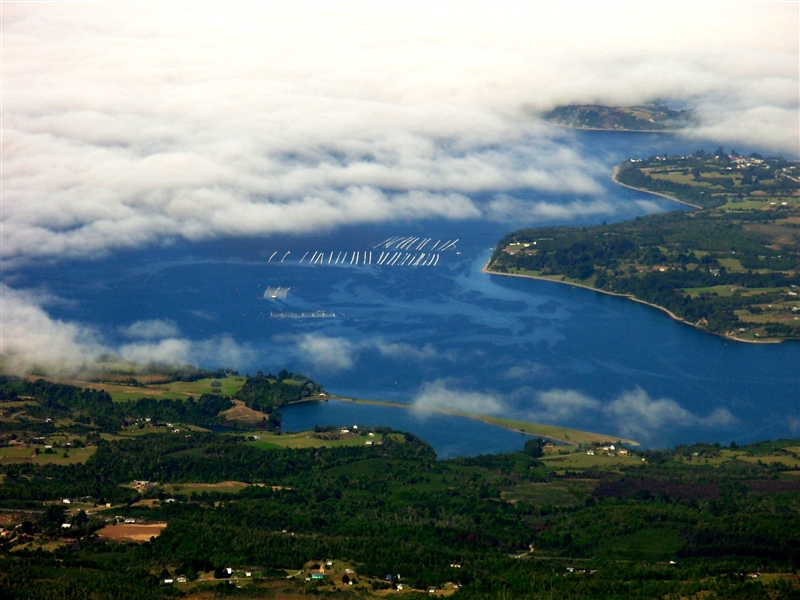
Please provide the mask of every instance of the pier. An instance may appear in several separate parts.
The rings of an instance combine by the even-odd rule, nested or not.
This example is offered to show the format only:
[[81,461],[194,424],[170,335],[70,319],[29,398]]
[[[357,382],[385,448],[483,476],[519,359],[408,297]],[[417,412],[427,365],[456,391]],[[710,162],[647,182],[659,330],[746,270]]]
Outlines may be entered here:
[[333,312],[320,311],[310,312],[274,312],[270,311],[270,318],[335,318],[337,315]]

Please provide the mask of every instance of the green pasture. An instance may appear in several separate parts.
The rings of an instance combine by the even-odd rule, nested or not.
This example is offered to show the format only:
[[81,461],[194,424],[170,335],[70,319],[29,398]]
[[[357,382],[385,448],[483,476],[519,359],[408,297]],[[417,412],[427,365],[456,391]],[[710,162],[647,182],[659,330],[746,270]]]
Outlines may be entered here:
[[340,434],[336,431],[334,439],[327,439],[312,431],[306,431],[297,433],[287,434],[259,433],[255,434],[261,439],[247,442],[249,445],[263,449],[280,448],[309,448],[355,446],[365,446],[367,441],[372,441],[374,445],[383,440],[382,434],[376,434],[372,437],[359,434]]
[[[203,394],[209,394],[214,393],[226,396],[233,396],[244,385],[246,377],[242,376],[233,376],[222,379],[202,379],[191,382],[174,382],[149,386],[149,388],[157,390],[163,388],[168,392],[197,397]],[[221,386],[217,387],[210,385],[214,382],[219,382]]]
[[162,489],[166,494],[179,495],[184,495],[199,494],[211,492],[237,494],[251,485],[245,482],[233,481],[227,481],[213,484],[199,483],[162,484]]
[[30,405],[35,405],[36,402],[29,400],[25,400],[21,401],[6,401],[0,402],[0,410],[7,408],[19,408]]
[[721,297],[726,296],[732,296],[737,293],[743,296],[748,296],[781,292],[781,288],[743,288],[739,286],[725,285],[718,285],[718,286],[683,288],[682,291],[692,297],[695,297],[705,293],[712,293]]
[[[217,394],[225,396],[233,396],[245,384],[245,376],[232,376],[227,378],[217,379],[208,378],[190,382],[175,382],[154,384],[141,388],[112,384],[103,384],[101,388],[107,390],[114,401],[123,401],[136,400],[142,397],[152,397],[160,399],[185,399],[191,396],[196,398],[204,394]],[[218,382],[220,387],[212,386],[212,382]]]
[[[82,448],[52,448],[53,454],[46,454],[43,447],[37,446],[40,450],[39,455],[34,455],[34,447],[11,446],[0,448],[0,464],[19,463],[24,462],[39,465],[51,464],[56,465],[69,465],[73,464],[84,463],[95,453],[97,448],[93,446]],[[67,457],[63,456],[66,450]]]
[[718,262],[729,271],[737,271],[742,272],[746,270],[741,264],[740,260],[733,258],[717,258]]
[[588,455],[584,452],[575,452],[564,455],[552,455],[543,457],[542,461],[550,468],[560,472],[568,470],[585,470],[597,468],[608,471],[617,471],[637,466],[644,464],[641,457],[631,454],[624,456],[608,455],[602,451],[592,455]]
[[[187,395],[168,391],[156,391],[151,388],[145,388],[125,387],[125,389],[106,389],[114,402],[120,402],[135,401],[141,398],[174,399],[182,400],[187,398]],[[107,388],[117,388],[125,386],[107,386]]]
[[666,560],[674,557],[677,551],[686,543],[682,540],[679,529],[667,527],[659,528],[654,527],[640,530],[634,533],[612,537],[607,543],[603,545],[600,551],[605,557],[610,558],[632,560]]
[[583,504],[583,499],[595,485],[594,481],[555,481],[547,483],[524,483],[501,491],[502,498],[509,502],[526,502],[538,505],[565,506],[578,506]]

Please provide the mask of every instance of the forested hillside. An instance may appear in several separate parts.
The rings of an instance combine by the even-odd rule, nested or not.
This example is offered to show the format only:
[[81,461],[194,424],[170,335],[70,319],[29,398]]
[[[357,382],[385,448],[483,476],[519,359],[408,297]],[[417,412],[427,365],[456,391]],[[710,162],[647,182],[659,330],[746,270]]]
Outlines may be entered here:
[[[363,426],[346,433],[324,428],[306,435],[325,447],[279,448],[255,432],[217,434],[173,423],[171,428],[126,427],[111,434],[93,410],[108,414],[108,402],[97,392],[6,379],[0,407],[0,517],[0,596],[19,598],[195,598],[231,595],[248,599],[308,594],[365,597],[380,593],[406,597],[454,594],[456,598],[513,598],[794,597],[800,590],[796,577],[800,531],[800,441],[785,440],[740,447],[703,444],[667,450],[635,451],[610,442],[600,446],[558,446],[533,438],[515,453],[438,461],[431,447],[411,434]],[[17,411],[57,410],[69,409],[37,429]],[[138,541],[123,536],[138,526],[154,533]],[[339,445],[344,434],[354,445]]]
[[[553,279],[629,296],[662,307],[681,319],[716,334],[747,340],[800,339],[800,191],[793,179],[796,169],[775,175],[762,160],[756,175],[750,176],[747,166],[741,173],[732,169],[714,179],[722,192],[657,178],[651,163],[664,164],[665,171],[674,172],[673,159],[653,159],[648,162],[632,163],[618,174],[621,180],[640,184],[662,182],[652,189],[675,193],[684,185],[720,208],[687,213],[681,211],[645,216],[627,222],[587,227],[554,227],[520,230],[500,239],[487,268],[494,273],[529,275]],[[701,158],[703,163],[715,162],[714,156]],[[678,196],[687,200],[698,201],[694,195]],[[773,172],[779,164],[775,158]]]

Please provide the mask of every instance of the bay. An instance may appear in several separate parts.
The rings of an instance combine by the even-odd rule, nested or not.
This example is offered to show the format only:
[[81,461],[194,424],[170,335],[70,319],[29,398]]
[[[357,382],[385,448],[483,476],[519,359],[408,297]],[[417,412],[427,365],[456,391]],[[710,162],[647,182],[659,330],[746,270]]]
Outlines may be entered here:
[[[555,283],[484,274],[481,270],[499,238],[518,227],[567,223],[577,226],[632,218],[655,211],[687,209],[671,201],[617,186],[609,180],[613,165],[630,156],[688,152],[712,145],[652,134],[579,132],[566,134],[564,142],[607,168],[609,179],[599,178],[603,191],[587,196],[519,190],[501,195],[518,211],[508,218],[452,221],[441,219],[357,225],[300,236],[223,239],[194,243],[172,239],[157,247],[119,251],[105,258],[32,265],[10,275],[14,287],[45,290],[63,300],[48,307],[52,317],[91,326],[117,347],[132,343],[125,333],[127,326],[142,320],[167,320],[196,350],[195,361],[206,367],[237,367],[243,372],[288,370],[308,374],[336,395],[424,404],[585,429],[638,440],[648,447],[700,441],[739,443],[800,434],[800,344],[760,345],[729,342],[674,321],[658,310],[623,299]],[[433,439],[438,431],[450,431],[434,444],[441,455],[469,455],[523,446],[524,436],[479,423],[438,415],[426,425],[404,409],[341,406],[333,403],[285,409],[284,422],[293,428],[306,424],[398,424]],[[427,254],[416,266],[399,265],[405,254]],[[277,318],[316,311],[336,315],[330,318]],[[263,298],[266,289],[290,288],[285,298]],[[375,264],[388,252],[403,254],[394,265]],[[497,200],[498,194],[473,197],[480,206]],[[429,251],[438,242],[439,248],[455,240],[452,246],[438,253]],[[411,238],[419,238],[406,248],[396,248]]]

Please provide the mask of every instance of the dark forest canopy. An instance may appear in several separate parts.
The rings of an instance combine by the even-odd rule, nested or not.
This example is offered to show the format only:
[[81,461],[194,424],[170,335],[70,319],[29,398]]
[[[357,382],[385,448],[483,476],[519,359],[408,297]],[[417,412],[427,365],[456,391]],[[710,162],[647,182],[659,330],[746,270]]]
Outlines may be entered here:
[[[637,451],[613,444],[566,447],[531,439],[518,452],[439,461],[430,445],[412,435],[385,428],[360,428],[351,446],[279,448],[247,432],[220,435],[181,426],[179,431],[130,428],[110,433],[103,429],[117,417],[112,407],[122,405],[125,420],[140,402],[112,403],[104,392],[4,378],[0,385],[0,505],[5,533],[0,539],[0,596],[19,598],[172,598],[205,589],[213,596],[234,593],[251,599],[309,593],[361,598],[401,586],[428,598],[428,588],[455,591],[455,598],[516,598],[791,597],[799,591],[796,577],[800,529],[800,439],[746,445],[699,444],[666,450]],[[117,520],[168,524],[161,534],[144,543],[114,542],[99,532]],[[279,382],[305,390],[310,382],[290,373],[252,378],[243,396],[260,402],[283,390]],[[217,399],[169,402],[165,407],[184,402],[184,416],[210,407]],[[319,427],[320,439],[336,432]],[[50,446],[56,453],[35,453]]]
[[[680,319],[717,334],[748,340],[800,339],[800,185],[793,181],[796,165],[782,168],[792,169],[775,176],[780,159],[772,159],[774,169],[766,169],[760,158],[760,162],[751,184],[740,183],[748,174],[749,166],[736,175],[699,175],[717,181],[714,186],[725,188],[724,181],[738,181],[730,190],[707,194],[711,205],[724,205],[718,209],[649,215],[627,222],[587,227],[554,227],[526,229],[509,234],[498,243],[487,269],[493,272],[539,276],[629,296],[666,309]],[[721,162],[718,156],[695,158],[657,158],[626,164],[617,177],[628,182],[631,172],[665,184],[653,189],[672,193],[688,201],[696,197],[677,195],[674,181],[654,178],[652,164],[670,165],[681,160]],[[648,183],[637,180],[632,182],[644,187]]]

